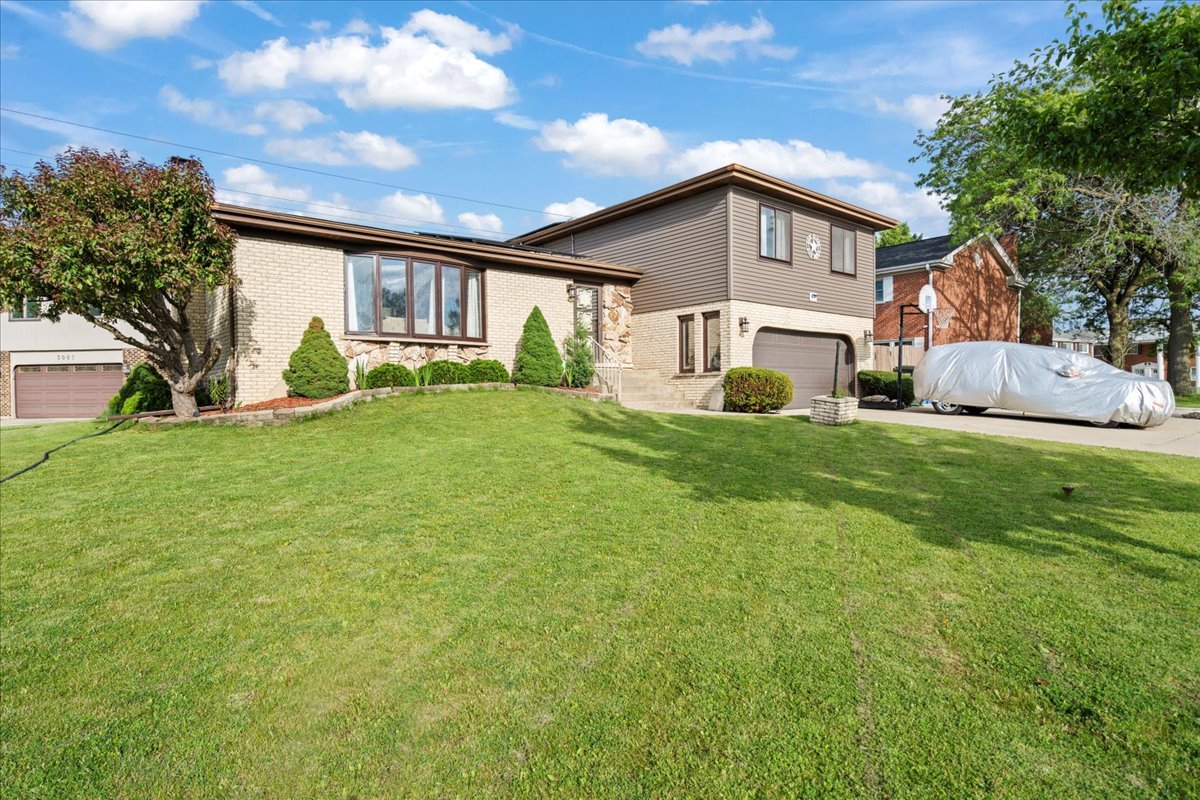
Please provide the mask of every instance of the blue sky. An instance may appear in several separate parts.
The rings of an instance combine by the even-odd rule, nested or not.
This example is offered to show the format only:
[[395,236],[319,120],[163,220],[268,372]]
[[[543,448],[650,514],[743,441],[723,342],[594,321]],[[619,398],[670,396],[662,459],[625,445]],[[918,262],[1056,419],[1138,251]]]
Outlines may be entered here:
[[8,109],[180,144],[168,145],[12,113],[0,114],[0,155],[7,166],[22,170],[72,144],[124,148],[151,161],[192,152],[204,161],[224,200],[390,227],[490,236],[510,235],[611,204],[733,161],[905,220],[929,236],[946,232],[947,220],[935,199],[914,188],[913,136],[938,118],[941,96],[984,88],[990,75],[1064,32],[1063,5],[1052,2],[737,3],[733,2],[459,3],[120,2],[66,3],[0,0],[0,105]]

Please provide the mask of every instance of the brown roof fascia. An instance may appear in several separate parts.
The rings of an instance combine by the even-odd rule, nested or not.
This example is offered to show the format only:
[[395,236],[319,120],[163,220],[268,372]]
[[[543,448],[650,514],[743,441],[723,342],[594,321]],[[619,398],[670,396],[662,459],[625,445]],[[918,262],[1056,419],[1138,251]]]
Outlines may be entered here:
[[706,191],[721,186],[736,186],[859,224],[876,231],[897,227],[899,222],[889,217],[839,200],[737,164],[731,164],[721,168],[600,210],[579,218],[540,228],[509,240],[514,243],[535,244],[548,241]]
[[498,264],[630,281],[634,282],[642,276],[642,269],[563,254],[525,250],[503,245],[492,246],[480,243],[459,241],[322,219],[281,213],[221,203],[215,203],[212,211],[216,219],[236,229],[249,229],[336,241],[357,248],[419,248],[462,258],[479,258]]

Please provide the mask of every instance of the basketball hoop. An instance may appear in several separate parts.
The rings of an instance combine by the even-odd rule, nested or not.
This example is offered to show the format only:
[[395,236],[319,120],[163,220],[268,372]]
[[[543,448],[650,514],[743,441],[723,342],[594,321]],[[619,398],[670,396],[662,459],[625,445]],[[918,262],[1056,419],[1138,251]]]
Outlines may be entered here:
[[951,309],[939,309],[935,308],[933,311],[934,322],[937,329],[946,329],[950,324],[955,312]]
[[938,308],[937,294],[934,288],[931,284],[926,284],[920,289],[918,297],[918,307],[921,312],[927,313],[934,311]]

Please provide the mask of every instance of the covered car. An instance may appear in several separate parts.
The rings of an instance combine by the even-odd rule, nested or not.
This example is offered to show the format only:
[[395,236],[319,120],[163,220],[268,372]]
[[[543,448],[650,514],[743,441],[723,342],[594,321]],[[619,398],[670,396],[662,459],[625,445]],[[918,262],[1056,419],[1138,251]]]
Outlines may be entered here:
[[1098,424],[1123,423],[1140,427],[1159,426],[1171,416],[1175,407],[1174,393],[1166,381],[1141,377],[1084,354],[1050,347],[1002,342],[970,342],[932,346],[913,372],[915,398],[932,400],[942,413],[956,413],[958,409],[974,413],[996,408],[1088,421]]

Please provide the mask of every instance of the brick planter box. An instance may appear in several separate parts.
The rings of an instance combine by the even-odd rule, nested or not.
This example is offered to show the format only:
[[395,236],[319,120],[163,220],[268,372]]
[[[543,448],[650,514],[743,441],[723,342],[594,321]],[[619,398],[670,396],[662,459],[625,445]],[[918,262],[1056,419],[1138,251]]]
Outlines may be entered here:
[[851,423],[856,420],[858,407],[858,399],[853,397],[836,398],[822,395],[811,398],[810,403],[811,421],[816,424],[833,425],[842,425]]

